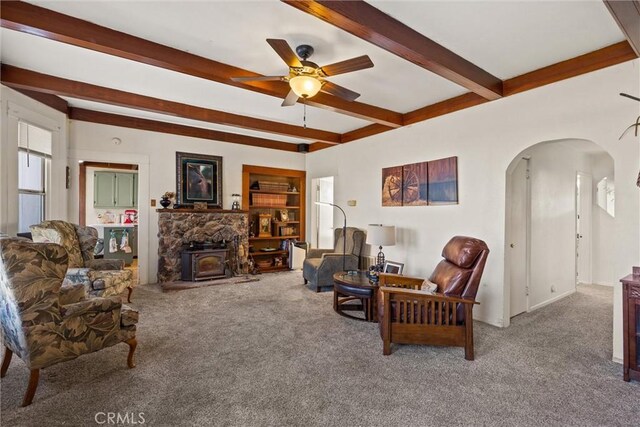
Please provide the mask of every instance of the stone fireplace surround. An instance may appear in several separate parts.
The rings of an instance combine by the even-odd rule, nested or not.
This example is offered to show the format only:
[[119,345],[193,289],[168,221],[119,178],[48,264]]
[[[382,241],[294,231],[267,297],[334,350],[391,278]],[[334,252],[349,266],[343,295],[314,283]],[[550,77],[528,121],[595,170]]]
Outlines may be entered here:
[[238,254],[240,267],[246,265],[249,246],[248,237],[248,230],[249,224],[247,211],[214,210],[172,209],[158,209],[158,230],[159,245],[158,250],[159,260],[157,282],[161,283],[179,281],[181,277],[181,254],[183,246],[195,241],[222,241],[233,242],[234,238],[239,237],[237,250],[230,244],[229,259],[234,259]]

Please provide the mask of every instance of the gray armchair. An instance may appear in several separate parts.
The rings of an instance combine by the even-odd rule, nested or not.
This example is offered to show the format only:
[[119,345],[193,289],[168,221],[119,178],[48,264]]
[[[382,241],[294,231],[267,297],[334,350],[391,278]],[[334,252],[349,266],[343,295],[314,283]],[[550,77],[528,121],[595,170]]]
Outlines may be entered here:
[[[339,228],[334,230],[334,239],[335,245],[333,249],[310,249],[307,253],[303,266],[303,276],[305,285],[310,283],[311,288],[315,288],[316,292],[320,292],[322,288],[333,288],[333,274],[343,270],[343,235],[342,237],[343,229]],[[348,270],[358,270],[360,263],[360,259],[365,239],[365,234],[362,230],[352,227],[346,227],[346,253],[345,268]]]

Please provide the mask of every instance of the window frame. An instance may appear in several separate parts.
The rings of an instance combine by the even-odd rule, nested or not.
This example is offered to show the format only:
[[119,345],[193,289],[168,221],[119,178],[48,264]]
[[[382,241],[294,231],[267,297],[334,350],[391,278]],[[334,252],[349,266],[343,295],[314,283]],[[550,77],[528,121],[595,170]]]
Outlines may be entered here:
[[[46,216],[48,201],[48,184],[49,186],[48,174],[52,157],[51,155],[37,151],[28,149],[22,147],[18,147],[18,156],[20,156],[20,152],[26,153],[27,157],[33,155],[42,158],[42,172],[41,170],[42,182],[41,191],[29,189],[22,189],[18,183],[18,199],[22,194],[31,195],[37,195],[42,197],[42,205],[40,215],[41,220],[45,220]],[[18,207],[18,226],[20,225],[22,216],[20,210],[20,204]],[[21,162],[18,163],[18,173],[20,173]]]

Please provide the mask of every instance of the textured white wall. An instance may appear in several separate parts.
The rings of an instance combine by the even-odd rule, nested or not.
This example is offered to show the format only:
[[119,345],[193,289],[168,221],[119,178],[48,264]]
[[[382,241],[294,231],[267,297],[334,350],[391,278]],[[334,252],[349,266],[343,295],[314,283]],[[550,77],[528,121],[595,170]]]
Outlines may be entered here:
[[[592,273],[594,283],[599,284],[612,286],[616,285],[613,263],[600,261],[609,259],[616,247],[615,230],[616,218],[612,217],[602,208],[597,203],[597,199],[599,195],[595,193],[599,181],[606,177],[615,184],[615,175],[613,158],[606,154],[592,157],[592,171],[594,184],[593,211],[592,217],[593,225],[593,258],[594,260]],[[616,193],[616,204],[622,203]]]
[[[530,158],[531,202],[531,269],[529,303],[531,309],[538,308],[555,299],[569,294],[575,291],[576,277],[575,240],[576,226],[576,172],[591,173],[590,155],[558,142],[538,144],[522,154]],[[588,255],[588,250],[580,255]],[[591,144],[583,140],[584,145]]]
[[[439,259],[442,247],[453,234],[466,234],[485,239],[491,250],[478,297],[481,304],[474,310],[477,318],[495,325],[503,325],[508,316],[504,286],[505,192],[506,168],[519,153],[537,143],[570,138],[591,140],[611,154],[615,162],[617,200],[622,201],[616,205],[615,249],[609,256],[612,269],[610,281],[614,282],[630,272],[631,266],[640,264],[640,192],[635,184],[640,162],[638,140],[617,141],[618,135],[640,114],[638,104],[619,96],[619,92],[640,93],[639,61],[635,60],[503,99],[326,150],[313,153],[307,157],[307,178],[335,176],[335,202],[345,209],[350,225],[364,228],[369,223],[395,224],[398,229],[398,245],[384,249],[388,258],[405,262],[405,273],[422,276],[429,275]],[[460,205],[425,207],[382,207],[380,199],[381,168],[458,155],[459,191]],[[614,298],[614,358],[621,355],[621,291],[616,287]],[[345,206],[348,199],[358,199],[357,207]]]
[[[76,121],[70,121],[69,128],[70,150],[73,157],[72,166],[72,177],[78,177],[78,158],[93,156],[82,160],[127,163],[144,163],[139,171],[140,189],[138,205],[140,213],[139,218],[139,250],[142,254],[146,249],[149,255],[149,259],[145,274],[149,282],[155,282],[157,271],[158,232],[156,208],[150,207],[150,198],[158,200],[165,191],[176,191],[175,153],[178,151],[223,156],[223,207],[229,210],[232,202],[231,193],[242,193],[242,165],[246,164],[293,169],[304,170],[305,162],[303,154],[251,147],[199,139]],[[78,186],[77,179],[73,179],[70,193],[69,208],[69,220],[78,221]],[[115,137],[120,138],[122,143],[116,146],[111,140]]]

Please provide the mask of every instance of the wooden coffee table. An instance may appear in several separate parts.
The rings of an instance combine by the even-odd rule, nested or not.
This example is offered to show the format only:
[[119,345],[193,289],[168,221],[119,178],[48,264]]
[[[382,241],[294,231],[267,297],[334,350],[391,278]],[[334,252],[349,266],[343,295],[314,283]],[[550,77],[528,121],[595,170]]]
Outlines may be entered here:
[[[338,272],[333,275],[334,287],[334,310],[339,314],[353,319],[373,322],[377,322],[376,307],[376,298],[378,286],[370,282],[365,271],[349,272]],[[357,317],[347,313],[349,311],[356,311],[363,312],[364,317]]]

